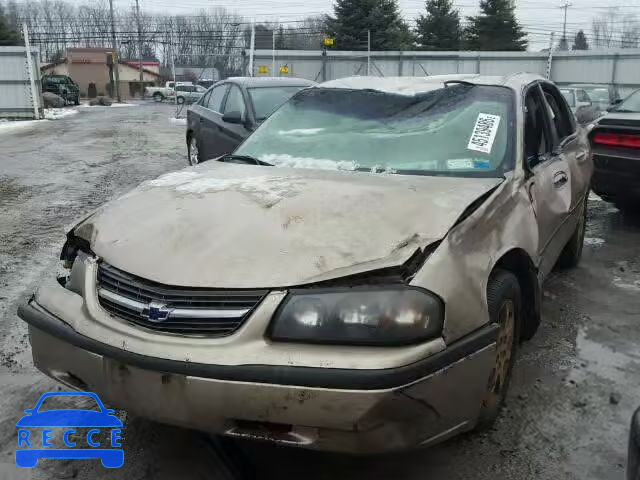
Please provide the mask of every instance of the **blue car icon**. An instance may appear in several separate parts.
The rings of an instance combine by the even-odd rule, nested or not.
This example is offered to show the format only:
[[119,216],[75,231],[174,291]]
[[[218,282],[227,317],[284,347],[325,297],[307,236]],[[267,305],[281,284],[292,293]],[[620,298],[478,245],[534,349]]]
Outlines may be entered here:
[[[31,468],[35,467],[39,459],[100,459],[103,466],[107,468],[120,468],[124,462],[124,453],[119,442],[122,423],[114,414],[114,410],[106,409],[96,394],[88,392],[61,391],[46,393],[42,395],[34,408],[25,410],[26,415],[17,422],[18,432],[18,448],[15,453],[16,466],[23,468]],[[61,396],[76,397],[92,397],[99,407],[99,411],[76,408],[72,409],[57,409],[46,411],[39,411],[44,401],[48,398]],[[52,448],[51,438],[55,427],[61,427],[65,429],[63,435],[64,445],[70,448]],[[98,442],[97,437],[102,429],[110,431],[108,448]],[[28,428],[43,427],[41,438],[35,435]],[[86,435],[80,436],[74,428],[91,428]],[[85,437],[88,448],[76,447]]]

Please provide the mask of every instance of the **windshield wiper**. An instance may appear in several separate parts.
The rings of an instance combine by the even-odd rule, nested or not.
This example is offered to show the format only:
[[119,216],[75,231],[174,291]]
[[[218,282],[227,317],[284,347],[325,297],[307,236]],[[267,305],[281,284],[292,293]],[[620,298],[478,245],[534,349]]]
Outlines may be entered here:
[[256,158],[252,156],[247,155],[243,155],[227,154],[220,158],[219,161],[223,162],[240,163],[244,163],[257,165],[264,166],[273,166],[272,164],[263,161]]

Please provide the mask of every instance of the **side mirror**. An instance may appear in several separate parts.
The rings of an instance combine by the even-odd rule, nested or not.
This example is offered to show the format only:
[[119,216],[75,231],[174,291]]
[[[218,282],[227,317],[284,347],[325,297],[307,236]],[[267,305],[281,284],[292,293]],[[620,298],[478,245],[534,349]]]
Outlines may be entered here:
[[232,112],[228,112],[223,115],[222,120],[227,123],[234,124],[242,124],[243,120],[241,112],[237,111],[230,111]]
[[624,101],[620,98],[616,98],[612,103],[611,105],[618,105]]

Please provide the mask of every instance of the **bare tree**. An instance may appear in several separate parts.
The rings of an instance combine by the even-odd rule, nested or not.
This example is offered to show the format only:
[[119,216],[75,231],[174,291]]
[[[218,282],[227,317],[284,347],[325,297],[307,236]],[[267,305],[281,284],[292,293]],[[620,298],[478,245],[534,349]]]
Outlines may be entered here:
[[611,7],[603,14],[597,17],[592,20],[592,44],[597,48],[610,48],[615,46],[615,40],[614,35],[616,22],[621,16],[617,7]]
[[636,15],[632,14],[624,17],[622,25],[621,40],[621,48],[638,48],[640,44],[640,23]]

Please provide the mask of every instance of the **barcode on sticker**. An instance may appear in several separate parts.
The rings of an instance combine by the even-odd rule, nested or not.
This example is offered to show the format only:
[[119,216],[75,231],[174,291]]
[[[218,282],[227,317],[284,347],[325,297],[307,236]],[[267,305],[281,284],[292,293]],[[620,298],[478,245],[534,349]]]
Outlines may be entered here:
[[500,120],[500,116],[482,113],[479,113],[470,139],[467,147],[468,149],[485,153],[491,153],[492,146],[496,136]]

